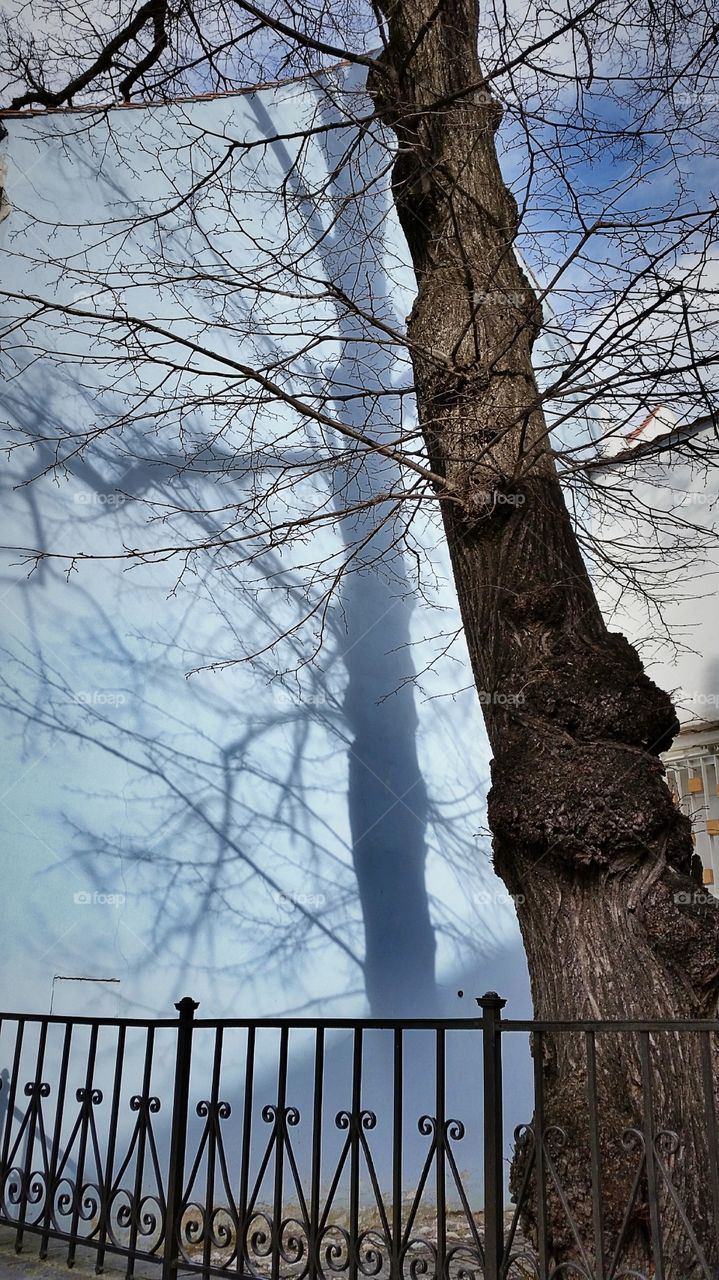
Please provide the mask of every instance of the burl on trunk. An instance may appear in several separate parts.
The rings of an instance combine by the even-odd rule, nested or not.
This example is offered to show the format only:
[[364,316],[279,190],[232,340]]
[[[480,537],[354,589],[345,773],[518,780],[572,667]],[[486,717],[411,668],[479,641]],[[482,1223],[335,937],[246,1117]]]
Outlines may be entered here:
[[[520,896],[519,917],[528,959],[537,1018],[678,1019],[714,1016],[719,985],[718,915],[712,904],[680,901],[692,889],[690,824],[674,806],[658,756],[678,729],[672,701],[649,680],[633,647],[605,626],[564,503],[533,373],[532,348],[541,324],[541,308],[513,249],[518,219],[516,203],[502,181],[494,140],[502,114],[483,83],[478,57],[477,0],[380,0],[390,41],[369,84],[377,109],[398,139],[392,189],[414,266],[418,291],[408,325],[420,421],[432,469],[447,479],[441,503],[466,636],[494,756],[489,807],[496,869],[511,893]],[[654,1103],[660,1129],[677,1131],[681,1145],[667,1156],[675,1187],[710,1263],[718,1261],[711,1217],[704,1114],[698,1103],[699,1037],[661,1034],[652,1043]],[[598,1092],[607,1250],[620,1233],[637,1159],[621,1136],[641,1119],[641,1090],[635,1043],[617,1039],[598,1056]],[[579,1037],[548,1037],[544,1046],[545,1125],[567,1134],[556,1163],[572,1215],[582,1229],[591,1219],[585,1060]],[[666,1186],[661,1189],[667,1275],[679,1280],[702,1274]],[[641,1186],[630,1216],[622,1266],[651,1267],[647,1197]],[[559,1197],[550,1190],[548,1232],[552,1256],[559,1262],[576,1256],[573,1235]]]

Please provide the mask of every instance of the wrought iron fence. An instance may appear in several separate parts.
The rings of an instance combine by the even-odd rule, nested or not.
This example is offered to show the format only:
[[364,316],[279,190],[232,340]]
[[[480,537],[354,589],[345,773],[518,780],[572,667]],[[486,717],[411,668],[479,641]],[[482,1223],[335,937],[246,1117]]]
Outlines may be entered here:
[[[706,1221],[697,1222],[682,1192],[682,1134],[668,1130],[655,1104],[653,1056],[661,1036],[694,1036],[700,1065],[695,1102],[704,1127],[709,1203],[701,1208],[719,1238],[719,1193],[713,1039],[718,1023],[542,1023],[503,1019],[501,998],[491,993],[481,998],[482,1017],[463,1020],[203,1020],[189,997],[177,1004],[178,1019],[149,1021],[3,1015],[0,1025],[0,1222],[14,1231],[18,1250],[33,1235],[44,1258],[52,1241],[61,1243],[71,1266],[80,1250],[91,1250],[98,1273],[113,1255],[132,1277],[138,1264],[153,1264],[166,1280],[181,1273],[260,1280],[324,1280],[338,1275],[409,1280],[513,1280],[570,1276],[591,1280],[617,1280],[630,1276],[659,1280],[718,1280],[717,1258],[706,1246]],[[586,1204],[578,1207],[563,1181],[568,1141],[577,1140],[576,1113],[570,1134],[544,1109],[547,1049],[575,1054],[586,1136]],[[636,1055],[639,1108],[634,1122],[614,1134],[605,1132],[597,1065],[619,1046]],[[503,1046],[511,1036],[532,1044],[533,1090],[527,1125],[507,1134],[503,1101]],[[640,1222],[650,1263],[639,1269],[630,1253]],[[601,1166],[613,1141],[622,1158],[612,1172]],[[513,1202],[506,1193],[510,1143],[514,1143]],[[557,1262],[558,1231],[566,1237]],[[532,1224],[525,1240],[521,1221]]]

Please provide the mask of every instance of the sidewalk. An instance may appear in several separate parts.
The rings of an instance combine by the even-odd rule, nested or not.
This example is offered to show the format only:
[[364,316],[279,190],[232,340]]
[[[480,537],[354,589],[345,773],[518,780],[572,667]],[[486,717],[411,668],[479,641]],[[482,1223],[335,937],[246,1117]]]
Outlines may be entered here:
[[71,1272],[64,1263],[61,1255],[56,1253],[43,1262],[38,1256],[39,1240],[34,1236],[26,1236],[22,1253],[16,1254],[14,1244],[14,1235],[3,1231],[0,1241],[0,1280],[67,1280],[69,1275],[76,1274],[84,1278],[95,1275],[89,1260],[78,1260]]
[[[69,1269],[66,1262],[67,1246],[57,1241],[50,1241],[48,1257],[44,1262],[39,1257],[40,1238],[34,1233],[26,1233],[21,1254],[15,1252],[15,1232],[3,1226],[0,1230],[0,1280],[70,1280],[73,1276],[81,1280],[95,1280],[94,1251],[78,1249],[74,1266]],[[116,1255],[107,1254],[104,1272],[111,1280],[119,1280],[124,1274],[124,1260]],[[157,1280],[160,1268],[150,1266],[145,1271],[139,1260],[135,1268],[135,1280],[143,1280],[150,1277]]]

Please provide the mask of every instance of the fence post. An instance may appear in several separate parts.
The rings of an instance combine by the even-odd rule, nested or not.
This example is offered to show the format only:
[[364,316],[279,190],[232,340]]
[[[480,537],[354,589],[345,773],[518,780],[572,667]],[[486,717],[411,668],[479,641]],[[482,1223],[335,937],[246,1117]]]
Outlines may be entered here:
[[174,1005],[178,1012],[178,1019],[171,1135],[166,1198],[165,1233],[162,1273],[162,1280],[176,1280],[179,1255],[179,1239],[182,1205],[189,1099],[189,1092],[194,1012],[199,1003],[187,996]]
[[484,1280],[499,1280],[504,1251],[503,1158],[502,1072],[501,1011],[507,1002],[495,992],[488,992],[476,1000],[482,1009],[483,1061],[484,1189],[484,1243],[485,1263]]

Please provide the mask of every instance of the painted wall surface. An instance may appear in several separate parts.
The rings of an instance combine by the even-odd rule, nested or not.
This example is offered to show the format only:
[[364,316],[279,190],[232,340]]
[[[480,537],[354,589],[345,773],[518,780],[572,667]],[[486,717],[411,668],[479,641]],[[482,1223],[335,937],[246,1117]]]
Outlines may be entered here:
[[[185,989],[201,1000],[205,1015],[294,1009],[362,1012],[361,933],[349,850],[346,757],[336,734],[344,687],[335,656],[306,663],[320,632],[316,622],[252,663],[214,667],[265,648],[280,621],[291,629],[304,609],[302,560],[329,563],[341,550],[336,529],[325,527],[277,561],[289,589],[273,593],[270,619],[263,571],[228,554],[180,573],[176,559],[132,566],[111,557],[68,567],[46,559],[30,574],[20,551],[6,554],[2,585],[5,614],[3,843],[13,894],[4,898],[6,946],[0,1005],[63,1012],[162,1014]],[[329,266],[308,231],[307,200],[293,192],[295,237],[259,303],[235,289],[234,267],[268,281],[285,229],[281,190],[299,150],[297,140],[243,150],[241,144],[317,121],[318,97],[311,85],[299,83],[251,94],[158,108],[9,119],[4,152],[11,211],[0,226],[4,289],[26,297],[6,304],[5,322],[33,310],[33,295],[75,308],[71,322],[59,312],[5,334],[3,417],[12,449],[4,475],[4,543],[109,556],[148,542],[147,514],[178,505],[183,511],[152,527],[156,545],[198,536],[193,510],[232,502],[232,486],[250,483],[237,458],[245,444],[244,427],[232,423],[230,373],[204,354],[181,385],[188,407],[181,420],[168,413],[170,392],[156,372],[168,349],[152,346],[154,367],[117,348],[118,333],[92,318],[115,307],[166,323],[223,356],[259,360],[276,344],[286,353],[333,329],[333,306],[303,295],[293,265],[303,253],[307,277],[356,263],[356,283],[390,325],[401,325],[413,296],[406,250],[390,204],[382,148],[369,136],[360,151],[354,181],[373,181]],[[413,518],[410,544],[421,556],[421,585],[410,620],[418,680],[419,750],[432,805],[427,876],[439,933],[439,977],[455,1012],[457,986],[509,988],[526,1011],[529,995],[512,904],[491,872],[483,812],[489,755],[434,511]],[[408,367],[390,343],[375,346],[373,376],[401,387]],[[295,361],[303,391],[333,376],[339,349],[327,341],[313,367]],[[313,142],[306,173],[324,176],[348,138],[336,131],[325,149]],[[108,436],[77,452],[67,435],[91,423],[114,425]],[[389,398],[372,421],[376,435],[395,430],[400,398]],[[316,510],[319,482],[311,475],[293,487],[292,501]],[[307,443],[288,411],[279,409],[291,446]],[[275,412],[266,433],[258,414],[257,448],[278,429]],[[120,979],[108,984],[67,982],[76,977]],[[344,83],[354,111],[363,98]],[[311,216],[331,218],[327,200]],[[178,195],[197,187],[191,207]],[[396,689],[386,688],[388,717]],[[52,473],[56,448],[65,462]]]

